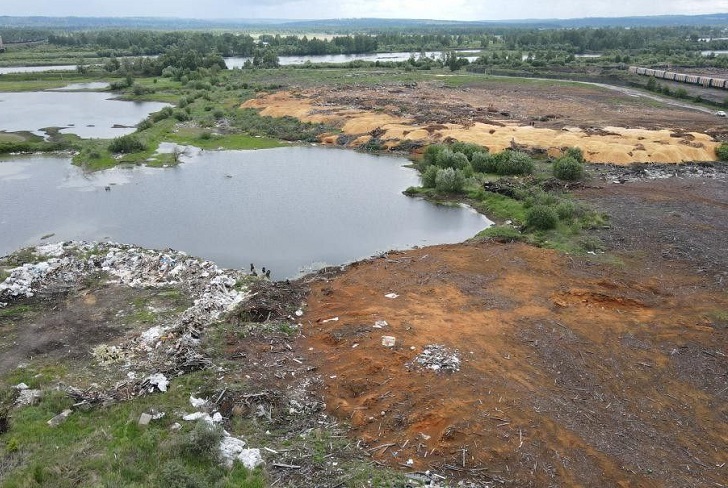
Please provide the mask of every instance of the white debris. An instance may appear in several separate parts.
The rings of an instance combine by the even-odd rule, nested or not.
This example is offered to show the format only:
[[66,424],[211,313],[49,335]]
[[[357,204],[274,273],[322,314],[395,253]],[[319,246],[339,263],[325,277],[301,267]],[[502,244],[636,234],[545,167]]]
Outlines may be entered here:
[[424,350],[408,365],[413,366],[420,366],[437,372],[441,371],[452,372],[457,372],[460,368],[460,360],[458,351],[449,349],[443,345],[434,344],[425,346]]
[[264,462],[261,454],[259,449],[256,448],[252,449],[243,449],[237,457],[237,458],[247,469],[251,470],[265,463]]
[[376,320],[374,326],[372,327],[379,329],[381,329],[388,326],[389,325],[387,321],[385,320]]
[[211,422],[211,418],[208,413],[199,411],[189,414],[183,416],[183,420],[188,421],[194,421],[202,419],[207,421],[209,419],[210,423]]
[[65,422],[68,417],[73,413],[71,409],[67,409],[50,419],[47,423],[50,427],[56,427],[62,423]]
[[141,342],[149,347],[155,343],[163,336],[167,329],[167,327],[155,326],[141,333],[140,338]]
[[160,373],[156,373],[146,378],[150,384],[157,387],[161,392],[166,392],[169,384],[169,381],[164,374]]
[[298,308],[295,312],[296,317],[300,317],[303,316],[304,313],[303,310],[299,309]]
[[25,390],[29,389],[29,386],[26,384],[21,382],[13,387],[16,389],[19,390]]
[[220,457],[224,464],[228,467],[232,467],[234,459],[245,449],[246,444],[243,440],[230,436],[222,438],[219,445]]
[[382,336],[382,345],[386,347],[394,347],[396,343],[396,338],[393,336]]
[[36,247],[36,253],[43,256],[58,257],[64,254],[63,243],[55,243],[39,246]]
[[385,297],[390,299],[394,299],[398,297],[399,297],[399,295],[395,293],[389,293],[384,295]]
[[322,320],[322,323],[335,322],[339,320],[339,316],[328,319]]
[[33,389],[21,389],[18,397],[15,402],[16,406],[27,406],[36,404],[42,397],[43,395],[41,390]]
[[193,407],[197,408],[201,408],[207,403],[207,399],[197,398],[191,395],[190,398],[190,402]]
[[223,418],[220,412],[215,412],[212,417],[212,421],[215,423],[219,423],[222,422]]

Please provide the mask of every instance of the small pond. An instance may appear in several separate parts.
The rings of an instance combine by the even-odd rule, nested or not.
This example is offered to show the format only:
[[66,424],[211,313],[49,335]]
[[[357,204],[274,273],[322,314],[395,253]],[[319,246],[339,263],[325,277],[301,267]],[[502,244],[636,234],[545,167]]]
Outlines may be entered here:
[[404,166],[406,159],[357,153],[353,151],[313,147],[294,147],[257,151],[204,151],[190,156],[178,167],[157,169],[141,167],[119,168],[88,174],[71,165],[67,158],[32,156],[0,160],[0,256],[23,246],[45,242],[41,238],[53,233],[47,242],[72,239],[110,240],[156,248],[170,247],[213,260],[224,267],[248,267],[250,262],[270,268],[277,280],[326,265],[337,265],[392,249],[464,241],[488,226],[491,222],[467,207],[437,205],[401,194],[406,187],[418,184],[417,172]]
[[[113,94],[96,92],[52,91],[37,91],[35,92],[0,92],[0,130],[9,132],[22,131],[29,131],[39,135],[45,135],[41,129],[51,127],[60,127],[65,128],[60,132],[76,134],[83,138],[112,138],[134,132],[134,126],[151,113],[162,109],[169,104],[154,102],[135,102],[116,100]],[[79,88],[77,84],[76,89],[89,89],[89,86]]]

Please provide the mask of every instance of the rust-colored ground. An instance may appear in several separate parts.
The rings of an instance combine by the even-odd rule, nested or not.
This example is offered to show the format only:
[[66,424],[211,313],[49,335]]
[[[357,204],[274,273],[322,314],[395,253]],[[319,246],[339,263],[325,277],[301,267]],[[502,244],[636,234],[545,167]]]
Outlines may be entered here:
[[[324,394],[330,413],[348,422],[378,462],[420,471],[429,470],[486,482],[501,480],[508,486],[724,486],[728,477],[728,312],[725,210],[728,200],[724,181],[661,180],[586,191],[581,197],[596,201],[613,216],[609,258],[569,256],[517,243],[486,242],[415,249],[356,264],[338,276],[313,282],[303,323],[307,339],[299,346],[315,364],[325,383]],[[462,364],[459,372],[442,373],[410,367],[410,362],[429,344],[441,344],[458,351]],[[382,335],[396,336],[396,347],[388,348],[381,344]],[[373,328],[377,319],[389,322],[383,329]]]
[[515,83],[489,79],[480,84],[457,88],[447,88],[436,82],[405,86],[358,86],[311,88],[271,93],[246,102],[242,107],[259,109],[262,115],[278,117],[288,115],[309,122],[325,122],[340,127],[343,135],[322,136],[322,142],[329,144],[345,144],[355,147],[365,143],[375,135],[388,147],[395,147],[403,141],[425,144],[451,139],[477,143],[497,152],[516,144],[539,148],[556,156],[568,146],[582,147],[588,161],[609,163],[709,161],[715,160],[716,135],[724,134],[725,128],[714,115],[637,97],[600,87],[587,85],[567,85],[544,81]]

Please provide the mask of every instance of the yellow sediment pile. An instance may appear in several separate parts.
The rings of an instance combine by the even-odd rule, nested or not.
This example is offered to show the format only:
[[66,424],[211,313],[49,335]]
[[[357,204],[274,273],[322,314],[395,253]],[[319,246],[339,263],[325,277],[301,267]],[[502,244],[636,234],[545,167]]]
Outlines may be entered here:
[[[385,113],[317,103],[310,98],[288,92],[278,92],[245,102],[241,107],[258,109],[262,115],[276,117],[291,116],[305,122],[322,122],[340,127],[343,134],[356,137],[350,144],[359,145],[368,141],[371,132],[377,130],[379,139],[392,148],[404,140],[431,143],[449,139],[479,144],[487,147],[493,152],[509,148],[513,144],[542,148],[556,157],[563,148],[574,146],[581,148],[588,161],[621,164],[636,162],[678,163],[688,161],[711,161],[716,159],[715,150],[717,144],[709,136],[699,133],[678,133],[668,130],[629,129],[618,127],[606,127],[592,132],[576,128],[565,128],[561,130],[523,126],[510,122],[502,121],[497,124],[476,123],[466,126],[458,124],[416,125],[412,120],[393,116]],[[336,144],[338,137],[326,136],[321,139],[324,144]]]

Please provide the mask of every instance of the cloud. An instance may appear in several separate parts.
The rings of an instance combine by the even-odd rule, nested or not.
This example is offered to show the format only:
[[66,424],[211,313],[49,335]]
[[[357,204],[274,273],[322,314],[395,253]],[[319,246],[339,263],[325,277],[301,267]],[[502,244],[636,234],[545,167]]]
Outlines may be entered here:
[[196,0],[127,0],[120,2],[113,0],[3,0],[1,15],[40,16],[155,16],[193,18],[233,18],[316,19],[375,17],[382,18],[405,18],[455,20],[491,20],[537,18],[611,17],[620,16],[716,13],[728,11],[728,0],[662,0],[658,2],[643,0],[544,0],[537,2],[530,0],[356,0]]

